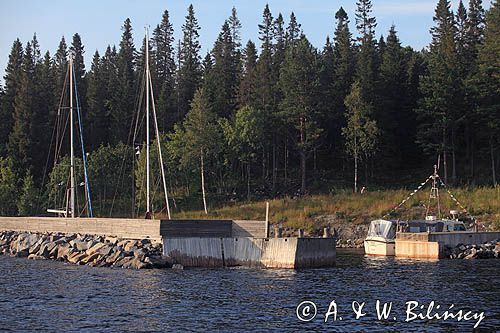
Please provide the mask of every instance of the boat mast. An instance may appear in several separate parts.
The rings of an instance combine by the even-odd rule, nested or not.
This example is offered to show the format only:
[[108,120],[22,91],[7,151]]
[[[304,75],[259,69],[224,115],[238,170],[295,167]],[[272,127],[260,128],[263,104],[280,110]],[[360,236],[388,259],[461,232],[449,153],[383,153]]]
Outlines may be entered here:
[[146,216],[150,216],[150,138],[149,119],[150,115],[149,114],[149,57],[149,49],[148,40],[149,38],[148,33],[148,29],[146,26],[146,39],[145,44],[146,58],[145,62],[146,64],[145,68],[146,72],[146,129],[146,181],[147,193],[146,206],[147,204],[146,211]]
[[71,217],[74,218],[75,216],[75,186],[74,167],[75,163],[74,158],[74,142],[73,119],[73,57],[72,54],[69,58],[69,65],[70,87],[70,121],[69,119],[70,125],[70,179],[71,177],[70,184],[70,203]]

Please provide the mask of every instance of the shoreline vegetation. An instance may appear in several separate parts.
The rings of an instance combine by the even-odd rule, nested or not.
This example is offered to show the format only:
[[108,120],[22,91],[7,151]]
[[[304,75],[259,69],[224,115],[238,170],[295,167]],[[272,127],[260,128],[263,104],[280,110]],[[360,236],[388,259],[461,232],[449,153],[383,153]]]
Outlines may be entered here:
[[[346,190],[342,190],[329,194],[310,195],[299,197],[288,197],[270,200],[270,225],[282,225],[285,230],[285,235],[293,234],[299,229],[304,229],[306,234],[313,236],[321,235],[323,228],[329,226],[338,229],[340,238],[347,242],[346,237],[352,237],[351,241],[355,242],[364,239],[370,221],[382,217],[387,214],[409,194],[409,190],[405,189],[398,190],[368,191],[361,194]],[[500,187],[481,187],[477,188],[454,188],[450,191],[487,230],[500,230]],[[175,213],[173,218],[180,219],[205,218],[222,218],[260,220],[264,220],[266,200],[251,202],[241,202],[229,204],[222,204],[216,208],[210,209],[207,216],[203,210],[192,210]],[[387,218],[413,219],[423,219],[425,215],[425,206],[428,202],[429,192],[424,189],[416,194],[412,199],[396,211],[391,213]],[[440,197],[443,216],[449,216],[449,210],[459,210],[443,188]],[[435,211],[436,207],[431,206],[431,211]],[[468,218],[464,214],[460,214],[462,218]]]

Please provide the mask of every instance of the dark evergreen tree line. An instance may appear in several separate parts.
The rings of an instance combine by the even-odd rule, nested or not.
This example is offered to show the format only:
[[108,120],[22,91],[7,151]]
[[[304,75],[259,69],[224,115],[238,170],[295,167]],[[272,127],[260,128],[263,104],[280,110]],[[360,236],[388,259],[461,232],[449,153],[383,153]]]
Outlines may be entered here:
[[[159,125],[165,150],[170,189],[179,202],[202,191],[211,196],[250,198],[329,190],[350,185],[352,176],[356,179],[356,187],[407,184],[409,176],[419,176],[440,158],[443,178],[453,184],[497,184],[500,160],[499,4],[495,0],[486,14],[480,0],[470,0],[467,7],[460,1],[456,14],[450,9],[450,0],[437,0],[430,47],[420,51],[401,45],[395,26],[378,39],[375,30],[377,25],[370,0],[358,0],[354,16],[357,33],[349,31],[349,14],[341,7],[332,18],[332,30],[321,50],[311,45],[295,13],[274,15],[266,4],[259,26],[259,42],[240,40],[241,25],[236,9],[232,9],[209,53],[202,57],[199,39],[200,28],[192,4],[188,9],[180,40],[175,40],[169,12],[165,11],[160,22],[152,31],[150,45],[152,79]],[[0,174],[3,198],[0,214],[30,214],[47,204],[43,198],[49,196],[62,170],[52,170],[54,161],[49,151],[70,55],[74,60],[91,176],[106,177],[105,181],[91,180],[100,204],[96,205],[99,214],[106,215],[119,192],[119,209],[124,210],[132,196],[132,169],[119,156],[133,157],[125,145],[136,147],[142,144],[140,136],[134,139],[134,124],[143,82],[145,43],[138,50],[132,38],[132,22],[127,18],[122,27],[122,38],[118,46],[108,45],[103,54],[96,51],[89,55],[79,34],[74,34],[69,46],[63,36],[56,52],[42,54],[36,36],[23,45],[18,39],[13,43],[0,92]],[[90,69],[85,68],[84,56],[92,57]],[[144,173],[139,159],[134,175]],[[141,189],[142,181],[136,178],[134,187]],[[67,155],[69,147],[63,146],[63,153]]]

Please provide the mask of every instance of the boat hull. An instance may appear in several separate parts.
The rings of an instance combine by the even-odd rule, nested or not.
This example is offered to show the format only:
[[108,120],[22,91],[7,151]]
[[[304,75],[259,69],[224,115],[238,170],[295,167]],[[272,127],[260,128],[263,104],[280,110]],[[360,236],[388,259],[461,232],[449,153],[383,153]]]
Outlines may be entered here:
[[365,240],[364,243],[365,254],[373,256],[395,256],[395,241],[382,238],[383,237],[370,237]]

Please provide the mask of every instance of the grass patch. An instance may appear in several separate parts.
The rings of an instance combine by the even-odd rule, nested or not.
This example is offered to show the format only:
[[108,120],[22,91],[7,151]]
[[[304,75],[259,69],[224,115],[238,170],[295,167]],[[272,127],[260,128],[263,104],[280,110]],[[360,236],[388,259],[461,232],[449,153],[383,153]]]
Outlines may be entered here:
[[[323,215],[332,215],[336,219],[348,221],[354,224],[366,223],[373,219],[382,217],[409,195],[409,191],[404,189],[396,190],[376,191],[360,194],[356,194],[349,191],[338,191],[332,194],[307,196],[298,199],[284,198],[270,200],[270,220],[272,224],[278,224],[295,229],[302,228],[309,231],[317,227],[315,217]],[[480,188],[464,188],[450,189],[456,199],[460,202],[481,222],[497,230],[500,230],[500,188],[482,187]],[[263,220],[265,216],[265,201],[245,203],[234,203],[209,211],[208,218]],[[423,218],[425,214],[425,208],[428,204],[429,198],[429,190],[424,190],[416,194],[391,216],[405,219],[410,218]],[[441,189],[440,196],[442,211],[446,216],[450,209],[461,210],[450,197],[445,189]],[[203,218],[207,217],[203,211],[182,211],[173,213],[173,218],[180,219]]]

